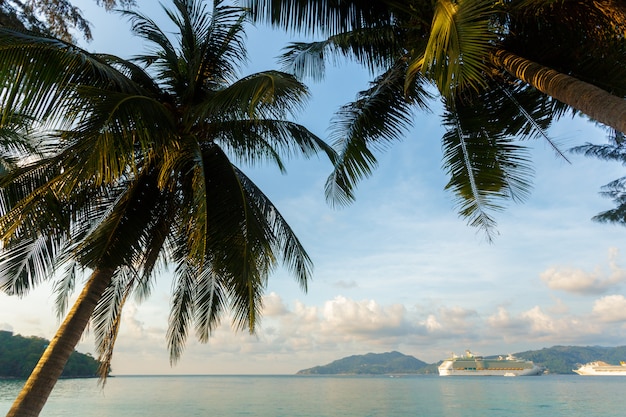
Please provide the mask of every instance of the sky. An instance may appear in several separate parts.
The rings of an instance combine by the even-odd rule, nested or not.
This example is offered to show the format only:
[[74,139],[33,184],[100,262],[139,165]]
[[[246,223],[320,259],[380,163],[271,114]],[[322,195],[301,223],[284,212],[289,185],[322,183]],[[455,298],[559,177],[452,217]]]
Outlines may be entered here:
[[[601,186],[626,174],[624,166],[567,153],[568,162],[558,158],[544,140],[526,142],[532,149],[535,173],[533,191],[525,203],[508,205],[505,211],[496,214],[498,235],[491,244],[456,214],[454,197],[444,189],[447,179],[442,165],[440,109],[434,100],[431,113],[416,113],[413,130],[378,156],[379,164],[373,175],[359,184],[353,205],[333,209],[324,199],[324,183],[332,168],[324,157],[292,160],[287,165],[287,176],[270,166],[243,169],[271,199],[290,224],[314,262],[313,280],[305,294],[287,270],[279,268],[271,275],[264,299],[263,317],[255,335],[236,331],[227,316],[206,345],[190,337],[180,362],[171,367],[165,337],[172,283],[168,271],[160,275],[148,301],[128,300],[112,363],[113,374],[289,374],[351,355],[397,351],[431,363],[468,349],[483,355],[514,353],[559,345],[626,345],[626,228],[591,221],[591,216],[613,207],[613,203],[599,195]],[[366,87],[371,75],[353,63],[329,66],[324,82],[307,81],[312,97],[297,120],[319,136],[327,139],[329,122],[336,110]],[[51,285],[44,284],[21,299],[0,293],[0,330],[52,339],[58,325]],[[82,44],[88,51],[109,52],[126,58],[143,51],[145,45],[131,37],[126,21],[99,8],[90,0],[75,1],[93,25],[94,41]],[[291,37],[264,27],[248,28],[249,67],[241,74],[278,67],[276,56]],[[549,129],[549,136],[565,150],[587,142],[606,143],[606,133],[581,117],[566,117]],[[158,19],[161,14],[153,1],[139,0],[140,11]],[[94,352],[93,336],[87,333],[77,348],[80,352]]]

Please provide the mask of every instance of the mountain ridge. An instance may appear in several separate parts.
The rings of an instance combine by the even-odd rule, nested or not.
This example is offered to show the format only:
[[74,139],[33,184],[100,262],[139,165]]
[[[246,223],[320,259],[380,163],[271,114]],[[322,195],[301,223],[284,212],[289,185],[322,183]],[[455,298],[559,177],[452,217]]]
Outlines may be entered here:
[[381,353],[369,353],[362,355],[353,355],[334,361],[329,364],[301,370],[296,373],[302,375],[321,374],[379,374],[402,373],[417,373],[416,371],[423,368],[428,364],[412,356],[406,355],[396,351]]
[[[392,374],[438,374],[437,367],[442,361],[430,364],[414,357],[395,351],[382,353],[369,353],[361,355],[353,355],[336,360],[328,364],[300,370],[295,374],[302,375],[369,375]],[[532,361],[545,369],[546,373],[559,374],[574,374],[573,369],[577,368],[579,364],[600,360],[609,363],[617,364],[621,361],[626,360],[626,346],[611,347],[595,346],[568,346],[556,345],[549,348],[519,352],[514,354],[518,358]],[[498,355],[492,355],[484,357],[495,357]]]

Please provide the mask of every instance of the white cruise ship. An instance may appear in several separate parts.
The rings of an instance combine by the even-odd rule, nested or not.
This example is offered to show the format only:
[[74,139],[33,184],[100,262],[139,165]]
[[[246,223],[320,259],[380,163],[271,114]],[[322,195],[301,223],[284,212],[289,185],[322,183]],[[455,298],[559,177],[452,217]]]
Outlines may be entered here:
[[512,354],[506,357],[490,358],[484,358],[481,356],[475,356],[468,349],[463,356],[458,356],[453,354],[451,358],[444,360],[438,368],[439,376],[517,376],[540,375],[543,370],[532,362],[516,358]]
[[595,361],[580,366],[578,369],[572,370],[577,374],[585,376],[626,376],[626,362],[622,361],[619,365],[612,365],[602,361]]

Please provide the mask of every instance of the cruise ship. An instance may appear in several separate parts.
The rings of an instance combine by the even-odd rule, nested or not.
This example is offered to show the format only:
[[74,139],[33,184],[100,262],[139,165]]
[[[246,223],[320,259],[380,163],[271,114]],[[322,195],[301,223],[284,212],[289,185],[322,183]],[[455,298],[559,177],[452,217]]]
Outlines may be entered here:
[[543,370],[532,362],[516,358],[512,354],[505,357],[500,356],[496,358],[484,358],[481,356],[476,356],[468,350],[463,356],[458,356],[453,354],[451,358],[444,360],[438,368],[439,376],[519,376],[540,375]]
[[619,365],[612,365],[602,361],[595,361],[580,366],[578,369],[572,370],[577,374],[585,376],[626,376],[626,362],[622,361]]

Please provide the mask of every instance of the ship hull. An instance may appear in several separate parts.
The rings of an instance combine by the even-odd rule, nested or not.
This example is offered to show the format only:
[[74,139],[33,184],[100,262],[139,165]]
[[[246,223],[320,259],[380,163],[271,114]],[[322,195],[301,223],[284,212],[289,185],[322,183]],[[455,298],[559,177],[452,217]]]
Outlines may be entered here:
[[596,362],[583,365],[577,369],[573,370],[576,373],[583,376],[626,376],[626,364],[620,366],[610,365],[604,363],[600,364]]
[[452,369],[439,369],[439,375],[442,376],[534,376],[542,374],[542,369],[538,367],[534,367],[535,368],[517,370],[513,369],[503,370],[474,370]]

